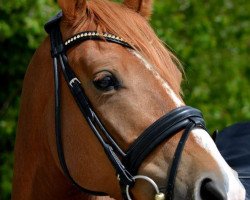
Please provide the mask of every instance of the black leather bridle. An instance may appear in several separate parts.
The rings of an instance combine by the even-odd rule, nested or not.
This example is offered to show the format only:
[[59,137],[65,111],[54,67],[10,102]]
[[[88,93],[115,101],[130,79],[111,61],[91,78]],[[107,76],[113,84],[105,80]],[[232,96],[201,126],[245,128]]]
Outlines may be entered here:
[[205,124],[201,112],[194,108],[187,106],[183,106],[175,109],[163,116],[147,128],[133,143],[126,152],[123,151],[105,128],[93,109],[83,89],[79,80],[69,65],[66,54],[67,50],[76,44],[88,40],[101,40],[114,43],[133,49],[129,44],[122,39],[114,35],[106,33],[100,33],[93,31],[86,31],[77,34],[63,42],[59,24],[62,16],[61,12],[45,25],[45,30],[50,34],[51,50],[51,54],[53,59],[55,92],[55,122],[56,142],[59,160],[62,168],[65,174],[72,183],[83,192],[87,192],[96,195],[108,195],[102,192],[96,192],[87,190],[79,185],[70,174],[65,160],[62,142],[61,129],[61,118],[60,109],[61,111],[60,83],[59,79],[60,71],[62,71],[69,88],[79,108],[93,132],[101,144],[108,158],[112,164],[119,178],[120,183],[124,199],[128,198],[124,194],[126,186],[133,186],[135,182],[134,176],[136,175],[140,166],[143,161],[158,145],[178,132],[184,130],[176,149],[168,175],[167,185],[165,193],[168,200],[173,199],[174,183],[183,148],[191,130],[198,127],[204,129],[205,129]]

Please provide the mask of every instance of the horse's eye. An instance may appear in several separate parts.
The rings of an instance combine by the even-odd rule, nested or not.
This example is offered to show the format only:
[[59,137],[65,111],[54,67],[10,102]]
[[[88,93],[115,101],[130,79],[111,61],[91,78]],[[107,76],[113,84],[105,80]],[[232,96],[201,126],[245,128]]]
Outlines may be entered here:
[[115,76],[108,72],[101,72],[97,74],[93,81],[94,86],[99,90],[104,91],[110,91],[116,89],[118,89],[120,85],[118,81]]

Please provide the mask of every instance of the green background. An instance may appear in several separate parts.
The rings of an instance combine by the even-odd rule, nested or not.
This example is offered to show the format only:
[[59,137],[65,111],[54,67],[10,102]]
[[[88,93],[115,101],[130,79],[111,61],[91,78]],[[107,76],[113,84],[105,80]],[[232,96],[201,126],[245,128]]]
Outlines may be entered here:
[[[202,110],[209,130],[211,131],[217,128],[220,130],[224,127],[236,122],[250,120],[250,55],[250,1],[244,0],[174,0],[170,1],[164,0],[156,0],[154,6],[154,12],[151,23],[159,36],[175,53],[182,63],[186,73],[186,78],[183,84],[184,98],[186,103]],[[22,82],[26,68],[33,53],[45,35],[43,24],[59,10],[53,0],[39,0],[35,1],[27,0],[0,0],[0,90],[0,200],[10,200],[14,142]]]

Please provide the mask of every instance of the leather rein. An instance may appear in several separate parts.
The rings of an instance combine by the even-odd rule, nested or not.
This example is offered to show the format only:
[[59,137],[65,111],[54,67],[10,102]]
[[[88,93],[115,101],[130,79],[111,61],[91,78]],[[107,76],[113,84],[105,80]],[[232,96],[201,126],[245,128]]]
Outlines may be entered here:
[[53,60],[55,93],[55,129],[57,150],[60,163],[65,175],[72,183],[76,187],[81,191],[97,195],[108,195],[102,192],[90,191],[80,186],[71,175],[66,164],[62,142],[61,127],[61,114],[60,75],[61,70],[65,80],[80,110],[90,127],[102,146],[108,158],[114,167],[120,183],[122,194],[124,199],[131,199],[129,190],[135,183],[135,179],[142,178],[152,183],[156,190],[159,196],[159,191],[153,180],[144,176],[137,175],[138,169],[145,158],[160,144],[178,132],[184,130],[176,149],[171,166],[168,173],[167,187],[165,193],[166,199],[173,199],[174,184],[181,155],[187,139],[191,130],[198,127],[206,130],[204,120],[200,111],[194,108],[187,106],[182,106],[171,111],[163,116],[147,128],[133,143],[126,152],[123,151],[105,128],[101,121],[96,114],[81,85],[80,81],[70,67],[66,54],[67,50],[75,45],[88,40],[100,40],[115,43],[127,48],[134,49],[129,44],[122,39],[112,34],[104,33],[100,33],[93,31],[87,31],[77,34],[63,42],[59,24],[63,13],[60,12],[45,25],[45,30],[50,34],[51,50],[51,55]]

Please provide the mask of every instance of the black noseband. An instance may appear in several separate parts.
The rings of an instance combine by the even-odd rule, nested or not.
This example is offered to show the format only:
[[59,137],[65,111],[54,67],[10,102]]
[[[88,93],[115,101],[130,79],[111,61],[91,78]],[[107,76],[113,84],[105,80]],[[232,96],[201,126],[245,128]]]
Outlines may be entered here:
[[205,126],[204,121],[202,115],[200,111],[194,108],[188,106],[184,106],[173,110],[162,117],[155,122],[142,133],[129,148],[124,159],[124,162],[128,170],[133,174],[137,173],[139,167],[142,162],[148,154],[154,150],[158,145],[178,132],[185,129],[191,123],[195,124],[196,127],[200,127],[204,128]]
[[57,148],[59,160],[62,168],[65,174],[68,178],[79,190],[97,195],[106,195],[103,193],[90,191],[85,189],[78,184],[71,175],[69,171],[66,163],[62,144],[60,111],[61,107],[60,86],[60,71],[62,71],[65,79],[74,98],[78,106],[90,127],[102,146],[108,158],[119,176],[120,183],[123,191],[127,185],[132,186],[135,181],[133,177],[137,173],[138,169],[145,158],[160,144],[164,142],[175,134],[183,130],[184,130],[176,149],[168,175],[167,191],[166,192],[168,199],[172,199],[173,195],[175,177],[183,148],[190,132],[193,128],[198,127],[205,129],[205,125],[200,111],[194,108],[186,106],[180,107],[163,116],[149,127],[140,135],[126,152],[122,150],[109,133],[99,119],[89,101],[80,82],[71,68],[66,55],[66,51],[74,45],[87,40],[103,40],[121,45],[127,48],[132,48],[129,44],[122,39],[114,35],[105,33],[100,33],[93,31],[82,32],[70,38],[63,44],[59,23],[62,15],[60,12],[55,18],[48,22],[45,26],[46,31],[50,34],[51,50],[51,54],[53,59],[55,88],[55,127]]
[[124,164],[129,172],[133,175],[137,174],[138,169],[145,158],[160,144],[164,142],[183,129],[184,131],[180,139],[173,158],[172,164],[169,171],[168,176],[167,187],[165,192],[166,194],[166,198],[169,200],[173,198],[174,184],[175,179],[179,163],[184,146],[190,132],[193,128],[197,127],[205,129],[205,123],[201,112],[197,109],[187,106],[183,106],[173,110],[162,117],[155,122],[142,133],[134,142],[130,147],[127,152],[124,158]]

